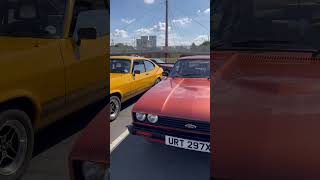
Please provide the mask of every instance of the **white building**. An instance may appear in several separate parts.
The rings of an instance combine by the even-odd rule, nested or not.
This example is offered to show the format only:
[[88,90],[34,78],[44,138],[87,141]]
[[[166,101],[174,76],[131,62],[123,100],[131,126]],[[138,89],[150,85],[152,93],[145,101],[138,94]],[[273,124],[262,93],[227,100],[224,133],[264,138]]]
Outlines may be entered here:
[[152,48],[156,48],[157,46],[157,36],[149,36],[149,47]]
[[138,50],[149,49],[153,49],[157,47],[157,36],[141,36],[141,38],[140,39],[136,39],[136,43],[137,47]]

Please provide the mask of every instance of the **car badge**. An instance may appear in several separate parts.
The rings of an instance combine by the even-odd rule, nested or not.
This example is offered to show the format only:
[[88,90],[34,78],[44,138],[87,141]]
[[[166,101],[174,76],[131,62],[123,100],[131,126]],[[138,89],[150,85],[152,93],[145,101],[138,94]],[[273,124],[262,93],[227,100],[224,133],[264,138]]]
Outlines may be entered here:
[[186,124],[185,127],[190,129],[194,129],[198,127],[192,124]]

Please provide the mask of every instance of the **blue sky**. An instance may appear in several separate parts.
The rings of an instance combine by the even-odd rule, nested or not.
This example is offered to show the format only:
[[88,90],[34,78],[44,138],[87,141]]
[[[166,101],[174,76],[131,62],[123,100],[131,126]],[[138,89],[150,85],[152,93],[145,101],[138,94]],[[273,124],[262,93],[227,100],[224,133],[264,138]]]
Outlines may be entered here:
[[[134,44],[134,38],[138,38],[142,35],[158,35],[157,42],[158,46],[163,46],[165,37],[165,0],[111,0],[111,15],[110,17],[111,39],[115,43],[119,43]],[[169,0],[169,46],[186,45],[191,45],[194,41],[197,45],[209,39],[210,29],[210,0]]]

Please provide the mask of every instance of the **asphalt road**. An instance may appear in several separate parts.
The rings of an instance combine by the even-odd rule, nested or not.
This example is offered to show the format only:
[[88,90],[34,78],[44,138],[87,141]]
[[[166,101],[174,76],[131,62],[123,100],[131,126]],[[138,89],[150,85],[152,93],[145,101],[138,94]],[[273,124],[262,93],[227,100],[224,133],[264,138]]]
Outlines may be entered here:
[[[111,180],[126,180],[124,179],[136,180],[209,180],[210,174],[210,154],[186,150],[148,142],[142,138],[137,136],[127,135],[122,141],[111,153]],[[124,104],[124,107],[119,117],[113,122],[111,124],[110,138],[111,142],[115,141],[126,130],[126,126],[131,123],[131,110],[134,103],[140,98],[138,97]]]
[[149,143],[142,138],[130,135],[111,153],[111,180],[125,180],[123,179],[137,180],[209,180],[210,160],[210,155],[206,153],[196,152],[165,146],[165,145]]
[[73,144],[77,137],[81,132],[93,118],[106,104],[105,100],[89,106],[79,111],[64,118],[44,129],[35,135],[35,144],[33,158],[27,171],[22,180],[69,180],[68,163],[68,156]]
[[131,124],[132,120],[131,115],[131,111],[133,107],[135,102],[137,102],[142,95],[140,95],[133,98],[122,104],[122,110],[119,115],[117,119],[110,123],[110,142],[112,142],[117,138],[127,129],[126,126],[130,124]]

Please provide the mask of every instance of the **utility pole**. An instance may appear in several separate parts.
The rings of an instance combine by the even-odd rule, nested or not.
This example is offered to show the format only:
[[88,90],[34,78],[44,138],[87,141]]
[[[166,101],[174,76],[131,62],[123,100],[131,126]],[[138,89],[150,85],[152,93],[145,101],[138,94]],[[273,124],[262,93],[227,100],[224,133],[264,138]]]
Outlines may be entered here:
[[168,0],[166,0],[166,6],[165,10],[166,8],[166,12],[165,27],[165,59],[167,62],[168,54]]

